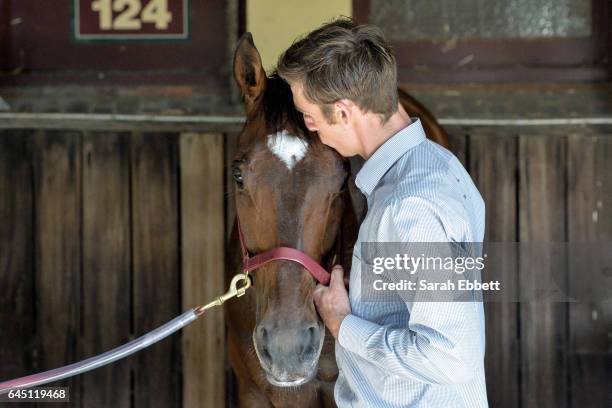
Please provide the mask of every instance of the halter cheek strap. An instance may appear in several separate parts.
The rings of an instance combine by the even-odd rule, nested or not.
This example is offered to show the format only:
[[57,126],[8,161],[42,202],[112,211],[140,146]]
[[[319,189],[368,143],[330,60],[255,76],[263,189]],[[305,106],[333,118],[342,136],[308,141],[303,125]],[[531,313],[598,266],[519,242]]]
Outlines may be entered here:
[[256,269],[269,262],[276,260],[286,260],[298,263],[308,270],[315,279],[322,284],[328,285],[331,277],[330,273],[328,272],[309,256],[305,253],[296,249],[287,247],[279,247],[251,257],[247,249],[240,223],[239,218],[237,214],[236,220],[243,258],[243,272],[247,273]]

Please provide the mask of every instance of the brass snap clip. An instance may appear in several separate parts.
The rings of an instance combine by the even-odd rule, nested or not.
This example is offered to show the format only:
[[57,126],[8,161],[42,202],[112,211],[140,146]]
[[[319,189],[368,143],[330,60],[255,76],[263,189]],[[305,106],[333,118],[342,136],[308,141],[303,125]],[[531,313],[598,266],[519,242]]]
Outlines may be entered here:
[[220,306],[226,301],[234,297],[240,297],[244,295],[247,289],[251,287],[251,281],[249,275],[246,273],[240,273],[234,276],[230,284],[229,290],[224,294],[218,297],[214,300],[207,304],[203,306],[199,306],[195,311],[198,316],[202,314],[207,310],[216,306]]

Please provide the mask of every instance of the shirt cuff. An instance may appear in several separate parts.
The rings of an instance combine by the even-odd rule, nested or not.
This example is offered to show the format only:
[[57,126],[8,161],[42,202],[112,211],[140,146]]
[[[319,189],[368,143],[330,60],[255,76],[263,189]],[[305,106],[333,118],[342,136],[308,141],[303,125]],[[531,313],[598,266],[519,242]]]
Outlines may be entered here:
[[364,358],[368,358],[367,348],[368,340],[379,330],[381,326],[375,323],[366,320],[352,314],[349,314],[342,320],[338,336],[338,341],[341,346],[347,350],[358,354]]

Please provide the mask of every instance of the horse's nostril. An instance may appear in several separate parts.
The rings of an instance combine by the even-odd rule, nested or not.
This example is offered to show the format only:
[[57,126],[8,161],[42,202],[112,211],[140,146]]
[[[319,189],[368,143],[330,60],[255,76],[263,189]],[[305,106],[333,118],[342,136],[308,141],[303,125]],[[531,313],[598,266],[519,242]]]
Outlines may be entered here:
[[259,327],[259,332],[260,338],[263,344],[267,344],[268,340],[268,332],[266,328],[262,326]]
[[316,351],[317,349],[313,346],[309,346],[309,348],[308,346],[303,354],[302,353],[301,360],[304,361],[313,361],[316,355]]
[[314,326],[310,326],[307,330],[308,334],[307,338],[308,338],[312,341],[313,338],[314,340],[315,332],[316,328]]
[[264,346],[262,349],[262,356],[266,363],[270,364],[272,362],[272,358],[267,347]]
[[300,343],[301,346],[299,351],[300,359],[303,361],[312,358],[315,353],[317,349],[316,341],[317,327],[315,326],[310,326],[303,331],[302,341]]
[[268,365],[272,363],[272,356],[270,352],[269,346],[268,331],[262,324],[257,330],[258,338],[256,348],[257,346],[260,352],[260,357],[263,361],[262,362]]

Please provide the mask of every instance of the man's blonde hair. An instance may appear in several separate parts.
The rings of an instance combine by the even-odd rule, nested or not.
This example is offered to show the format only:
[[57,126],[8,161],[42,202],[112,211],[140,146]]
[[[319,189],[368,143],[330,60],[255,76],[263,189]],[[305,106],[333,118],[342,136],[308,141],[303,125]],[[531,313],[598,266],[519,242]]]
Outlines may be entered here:
[[396,62],[392,50],[386,42],[382,32],[378,27],[368,24],[359,25],[351,18],[339,18],[324,25],[295,42],[280,56],[277,66],[277,73],[289,83],[299,83],[302,87],[305,98],[311,102],[320,105],[328,121],[332,121],[330,104],[342,99],[349,99],[365,112],[372,112],[378,114],[384,124],[397,110],[398,99]]

